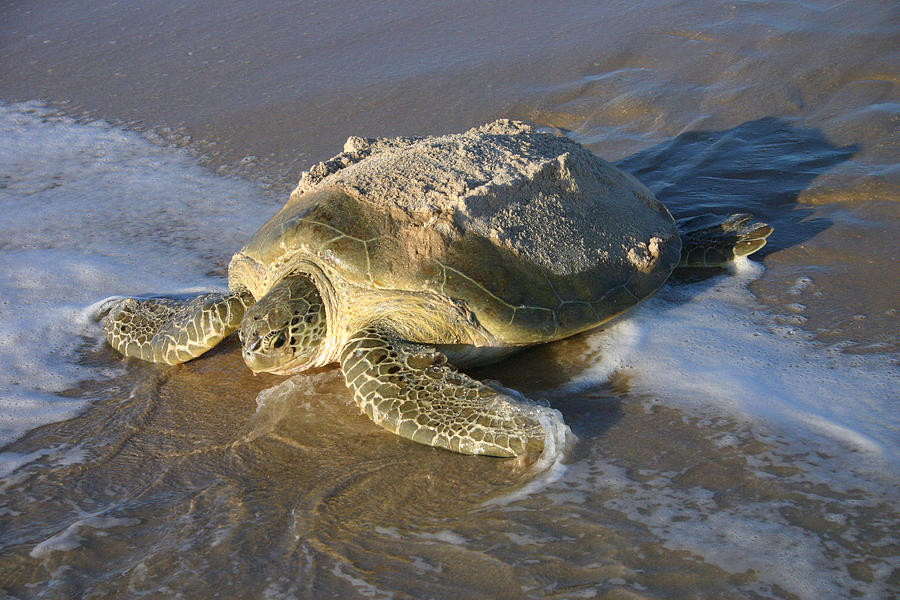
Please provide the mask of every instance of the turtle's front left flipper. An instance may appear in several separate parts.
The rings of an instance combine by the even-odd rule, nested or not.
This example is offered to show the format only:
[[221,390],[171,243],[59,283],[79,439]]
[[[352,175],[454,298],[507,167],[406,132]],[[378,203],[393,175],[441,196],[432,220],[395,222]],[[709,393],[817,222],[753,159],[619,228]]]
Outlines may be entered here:
[[774,229],[767,224],[754,221],[752,214],[740,213],[725,218],[714,215],[704,215],[678,220],[677,224],[682,240],[682,253],[679,267],[720,267],[737,258],[749,255],[766,245],[766,239]]
[[238,292],[218,293],[209,293],[189,300],[125,298],[111,307],[105,322],[106,337],[110,345],[124,355],[158,363],[179,364],[201,355],[213,347],[238,327],[246,309],[254,301],[249,292],[242,290]]
[[341,351],[340,362],[348,386],[354,393],[357,404],[375,423],[403,437],[425,444],[467,454],[480,454],[507,457],[543,450],[544,430],[531,414],[514,399],[459,372],[447,362],[446,356],[434,348],[399,340],[387,329],[372,327],[360,331],[351,337]]

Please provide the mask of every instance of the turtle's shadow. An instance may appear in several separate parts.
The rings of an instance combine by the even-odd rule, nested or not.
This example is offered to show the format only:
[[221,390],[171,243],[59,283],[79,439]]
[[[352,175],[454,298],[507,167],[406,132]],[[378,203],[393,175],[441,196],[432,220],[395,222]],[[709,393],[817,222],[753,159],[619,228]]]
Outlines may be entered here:
[[753,257],[760,259],[773,252],[805,242],[832,225],[830,219],[812,218],[813,209],[801,206],[797,200],[814,179],[850,158],[858,149],[856,145],[841,147],[831,144],[818,129],[792,126],[787,120],[767,116],[724,131],[693,131],[618,161],[616,166],[634,175],[654,192],[658,199],[666,205],[676,219],[707,213],[727,215],[736,212],[748,212],[776,228],[765,247]]
[[[745,212],[775,227],[765,247],[752,255],[751,260],[764,262],[768,255],[806,242],[834,224],[829,218],[814,217],[815,209],[798,201],[800,197],[816,178],[851,158],[860,149],[855,145],[840,147],[830,143],[819,129],[795,126],[783,118],[765,117],[722,131],[691,131],[618,161],[616,166],[634,175],[652,190],[656,196],[670,210],[675,220],[707,213],[722,215]],[[722,273],[722,269],[678,269],[670,279],[669,285],[702,281]],[[694,286],[698,293],[703,286]]]
[[[618,161],[616,166],[634,175],[651,189],[677,219],[707,213],[726,215],[746,211],[775,229],[766,247],[754,255],[753,260],[764,260],[768,254],[803,243],[831,226],[830,219],[813,217],[814,209],[800,205],[799,197],[814,179],[847,160],[859,149],[855,146],[839,147],[831,144],[818,129],[794,126],[783,118],[765,117],[722,131],[692,131]],[[595,439],[622,418],[621,395],[627,392],[627,382],[594,386],[563,398],[551,393],[553,406],[562,412],[566,422],[581,439]],[[483,368],[479,374],[486,377],[496,376],[512,387],[519,385],[539,398],[548,390],[564,388],[573,376],[573,366],[562,357],[563,352],[536,347],[494,366]],[[693,284],[723,272],[719,269],[676,271],[669,285],[688,282]],[[578,343],[577,338],[562,343]],[[542,372],[537,380],[534,369]]]

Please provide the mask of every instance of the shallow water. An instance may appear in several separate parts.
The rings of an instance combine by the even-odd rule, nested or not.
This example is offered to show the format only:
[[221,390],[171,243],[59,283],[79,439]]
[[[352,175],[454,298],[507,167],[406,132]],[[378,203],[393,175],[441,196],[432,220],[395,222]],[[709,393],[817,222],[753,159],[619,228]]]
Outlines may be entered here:
[[[900,12],[893,3],[672,2],[607,6],[479,3],[440,7],[394,2],[347,10],[347,4],[263,4],[251,11],[239,3],[76,7],[49,2],[0,7],[0,206],[0,286],[0,597],[519,598],[884,598],[900,593],[897,308],[898,90]],[[233,339],[194,362],[171,368],[121,360],[103,344],[97,319],[108,296],[138,293],[182,293],[222,287],[229,255],[281,204],[299,169],[337,152],[348,135],[408,135],[459,130],[503,115],[560,129],[643,180],[676,215],[749,210],[776,227],[768,247],[730,272],[676,277],[651,299],[604,329],[530,351],[475,373],[559,410],[558,448],[537,464],[460,456],[406,442],[377,428],[353,406],[338,370],[330,368],[285,379],[246,371]]]

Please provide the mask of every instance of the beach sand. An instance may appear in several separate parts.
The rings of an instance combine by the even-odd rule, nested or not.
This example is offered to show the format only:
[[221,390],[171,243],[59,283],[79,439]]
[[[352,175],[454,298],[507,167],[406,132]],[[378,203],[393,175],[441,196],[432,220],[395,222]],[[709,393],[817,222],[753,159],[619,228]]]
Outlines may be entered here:
[[[748,2],[519,3],[182,2],[73,4],[54,0],[0,5],[0,204],[6,208],[0,246],[5,302],[0,308],[0,390],[4,396],[0,482],[0,597],[519,598],[884,598],[900,593],[898,546],[898,263],[900,9],[894,3]],[[331,367],[287,378],[249,373],[233,339],[185,366],[163,367],[122,360],[103,344],[95,318],[102,300],[114,294],[187,292],[222,286],[230,254],[285,201],[303,169],[340,151],[347,136],[411,136],[462,131],[498,118],[522,119],[562,132],[641,179],[676,216],[747,211],[776,227],[768,247],[732,273],[676,277],[655,297],[606,328],[543,347],[473,372],[559,409],[572,438],[543,472],[521,462],[459,456],[410,443],[378,429],[354,407],[338,370]]]

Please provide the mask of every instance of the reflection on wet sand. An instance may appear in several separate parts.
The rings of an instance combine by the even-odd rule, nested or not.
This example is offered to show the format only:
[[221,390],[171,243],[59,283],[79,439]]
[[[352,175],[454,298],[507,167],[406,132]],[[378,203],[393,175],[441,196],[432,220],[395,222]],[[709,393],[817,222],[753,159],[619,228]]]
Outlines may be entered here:
[[[795,578],[793,589],[803,588],[825,564],[791,564],[788,557],[832,538],[826,545],[860,574],[878,570],[883,519],[894,512],[888,500],[857,491],[838,491],[805,476],[804,459],[780,454],[778,440],[764,437],[752,425],[723,416],[703,420],[627,392],[627,382],[586,386],[581,392],[552,399],[580,439],[567,458],[565,477],[512,502],[495,502],[525,485],[534,474],[519,462],[460,456],[402,440],[372,425],[350,402],[339,372],[331,368],[287,379],[249,375],[232,342],[205,359],[169,368],[130,363],[127,376],[81,393],[102,396],[80,417],[33,431],[13,447],[19,453],[51,450],[2,482],[6,588],[15,595],[36,584],[45,598],[173,591],[202,596],[211,584],[255,596],[276,592],[305,597],[354,594],[416,598],[425,595],[506,598],[552,594],[573,598],[588,590],[643,589],[653,598],[658,592],[739,597],[742,584],[760,584],[778,595],[765,546],[781,539],[778,577]],[[514,375],[542,365],[542,372],[563,372],[584,343],[577,339],[539,348],[486,372],[539,397],[547,382]],[[722,534],[738,570],[721,569]],[[667,537],[695,539],[695,549],[658,544]],[[98,361],[114,359],[105,349],[89,358]]]

